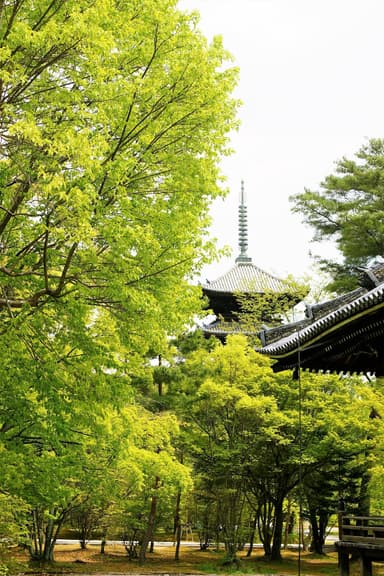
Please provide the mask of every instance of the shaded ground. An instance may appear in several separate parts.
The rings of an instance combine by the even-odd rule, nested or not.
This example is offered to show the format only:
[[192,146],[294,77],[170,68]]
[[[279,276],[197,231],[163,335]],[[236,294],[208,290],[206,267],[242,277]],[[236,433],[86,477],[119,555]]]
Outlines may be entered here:
[[[19,561],[25,561],[25,566],[19,568],[19,572],[26,574],[56,574],[119,575],[123,574],[134,575],[161,574],[165,576],[171,575],[226,574],[234,573],[241,574],[291,576],[298,574],[305,576],[338,576],[337,555],[333,551],[322,557],[302,552],[299,565],[297,552],[287,551],[283,552],[283,560],[280,564],[267,562],[263,559],[261,550],[257,550],[251,558],[246,558],[244,553],[240,553],[241,563],[240,569],[231,571],[227,568],[223,569],[220,565],[224,554],[213,550],[202,552],[195,548],[185,547],[181,549],[179,562],[175,562],[174,557],[175,551],[174,547],[159,547],[152,553],[147,554],[147,561],[144,566],[140,566],[137,561],[129,561],[123,547],[117,545],[107,547],[105,555],[100,555],[98,546],[89,546],[87,550],[81,550],[78,545],[56,546],[55,563],[49,566],[42,567],[34,563],[29,563],[26,556],[20,552],[16,555]],[[384,565],[374,564],[373,576],[384,576]],[[359,576],[359,565],[357,564],[351,569],[351,576]]]

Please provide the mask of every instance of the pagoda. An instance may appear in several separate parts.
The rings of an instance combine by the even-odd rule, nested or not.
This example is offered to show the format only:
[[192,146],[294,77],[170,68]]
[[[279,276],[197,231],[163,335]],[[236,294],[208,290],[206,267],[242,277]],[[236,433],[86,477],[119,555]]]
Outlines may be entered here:
[[247,208],[245,201],[244,181],[241,185],[240,201],[238,210],[239,254],[235,260],[235,264],[223,275],[212,281],[207,280],[202,286],[203,294],[208,301],[208,308],[212,310],[216,318],[213,322],[203,324],[202,329],[206,337],[213,335],[225,342],[226,335],[236,333],[257,334],[257,330],[253,331],[238,319],[241,312],[241,296],[253,295],[251,296],[263,295],[267,293],[277,294],[283,298],[290,298],[293,306],[300,300],[291,293],[291,289],[286,282],[268,273],[252,263],[252,258],[247,254],[248,244]]

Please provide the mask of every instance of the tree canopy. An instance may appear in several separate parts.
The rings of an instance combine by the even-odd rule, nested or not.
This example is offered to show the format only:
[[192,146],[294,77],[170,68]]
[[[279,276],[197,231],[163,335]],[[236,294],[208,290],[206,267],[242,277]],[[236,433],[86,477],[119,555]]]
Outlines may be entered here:
[[[223,346],[219,341],[210,351],[206,346],[187,353],[184,363],[174,366],[176,373],[168,388],[169,401],[182,418],[184,460],[192,463],[195,486],[195,499],[200,511],[199,519],[208,535],[225,543],[228,561],[234,561],[240,544],[251,541],[249,521],[254,520],[266,556],[280,559],[287,499],[298,502],[298,491],[303,481],[308,497],[308,517],[315,526],[321,503],[322,522],[326,524],[330,515],[337,512],[341,490],[350,508],[356,505],[358,488],[352,487],[351,474],[369,469],[376,459],[375,452],[382,443],[381,422],[369,416],[374,405],[380,413],[383,402],[381,385],[375,386],[356,377],[341,378],[336,375],[301,373],[300,387],[287,371],[275,374],[268,358],[255,352],[244,335],[230,335]],[[316,482],[322,486],[311,497],[309,488]],[[322,551],[323,541],[316,544],[316,551]],[[332,486],[325,481],[332,477]],[[361,477],[354,482],[362,483]]]
[[[107,532],[141,546],[141,560],[158,527],[181,527],[182,521],[206,522],[225,541],[228,561],[236,560],[237,548],[249,535],[250,520],[257,520],[266,553],[280,557],[285,501],[294,494],[299,480],[299,458],[307,483],[322,482],[316,473],[336,474],[340,454],[352,470],[366,464],[366,454],[381,450],[382,438],[375,434],[381,422],[368,419],[372,405],[382,412],[382,394],[368,383],[329,375],[302,377],[302,430],[299,426],[299,390],[288,374],[274,375],[268,359],[256,353],[244,336],[232,336],[225,345],[200,340],[195,333],[181,341],[173,340],[200,309],[200,291],[189,280],[214,253],[214,245],[207,237],[209,203],[222,192],[218,159],[228,151],[228,134],[236,125],[237,102],[231,96],[238,74],[218,37],[209,45],[198,29],[198,16],[178,11],[176,0],[6,0],[0,4],[0,399],[0,535],[28,544],[32,558],[51,561],[56,537],[66,520],[93,512],[105,540]],[[354,235],[364,223],[368,239],[375,214],[380,215],[380,169],[384,143],[372,142],[357,163],[340,163],[340,176],[326,179],[325,189],[339,201],[320,194],[301,199],[308,222],[338,240],[347,263],[361,262],[377,249],[381,230],[369,249],[359,248]],[[359,220],[357,214],[364,209],[377,211]],[[323,500],[334,496],[330,485]],[[159,361],[155,368],[150,360],[156,355]],[[258,307],[247,307],[257,316]],[[324,207],[318,214],[316,201]]]
[[236,102],[230,96],[236,82],[236,70],[228,64],[228,56],[217,37],[210,46],[198,30],[196,16],[179,13],[174,0],[121,3],[113,0],[41,0],[37,2],[17,0],[1,3],[0,124],[0,308],[5,319],[70,297],[95,308],[100,307],[113,311],[119,327],[132,335],[131,318],[135,318],[135,332],[157,333],[174,330],[197,303],[186,281],[211,253],[212,245],[203,238],[208,226],[207,208],[211,199],[222,193],[219,184],[218,159],[227,152],[227,134],[235,125]]
[[[157,467],[171,475],[174,458],[162,447],[160,455],[141,446],[122,410],[134,401],[133,380],[145,372],[149,350],[160,354],[168,336],[180,332],[200,308],[200,288],[192,286],[191,278],[214,253],[214,245],[207,237],[209,203],[223,192],[218,160],[228,152],[228,133],[236,127],[237,102],[231,95],[237,80],[237,71],[218,37],[209,44],[198,29],[198,15],[179,12],[176,0],[75,0],[14,0],[0,3],[0,355],[0,480],[10,502],[22,500],[37,535],[33,555],[51,557],[52,551],[38,549],[54,537],[54,532],[73,504],[81,502],[87,473],[116,457],[123,435],[131,440],[131,453],[142,454],[141,472],[153,485]],[[166,430],[172,419],[163,418],[156,428]],[[182,477],[180,465],[173,474]]]
[[326,177],[318,191],[307,190],[290,198],[294,204],[294,211],[303,216],[304,222],[314,229],[314,241],[333,240],[342,256],[342,262],[321,260],[322,267],[333,275],[335,281],[332,287],[342,290],[353,286],[353,277],[350,272],[357,266],[365,266],[374,257],[384,255],[384,228],[383,223],[384,201],[384,140],[372,139],[357,152],[354,160],[343,158],[336,163],[335,173]]

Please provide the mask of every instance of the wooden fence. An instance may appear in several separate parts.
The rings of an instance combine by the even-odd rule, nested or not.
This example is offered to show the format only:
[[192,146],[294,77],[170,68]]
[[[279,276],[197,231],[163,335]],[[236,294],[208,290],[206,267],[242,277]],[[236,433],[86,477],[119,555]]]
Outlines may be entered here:
[[384,517],[374,516],[352,516],[341,512],[339,515],[339,539],[336,543],[336,547],[338,551],[340,572],[340,576],[349,576],[350,568],[350,560],[353,558],[358,558],[360,562],[360,570],[361,576],[372,576],[372,562],[377,562],[384,561]]

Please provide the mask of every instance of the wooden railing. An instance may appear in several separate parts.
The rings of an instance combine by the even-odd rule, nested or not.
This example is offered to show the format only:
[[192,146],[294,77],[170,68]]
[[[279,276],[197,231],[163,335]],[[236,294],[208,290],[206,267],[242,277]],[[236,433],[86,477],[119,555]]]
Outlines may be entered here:
[[345,542],[368,543],[381,546],[384,548],[384,517],[374,516],[357,516],[347,515],[344,513],[339,513],[339,540]]
[[340,576],[350,576],[350,560],[357,555],[360,561],[360,576],[372,576],[372,562],[384,562],[384,517],[374,516],[359,516],[347,515],[344,511],[339,513],[339,540],[335,543],[338,553]]

